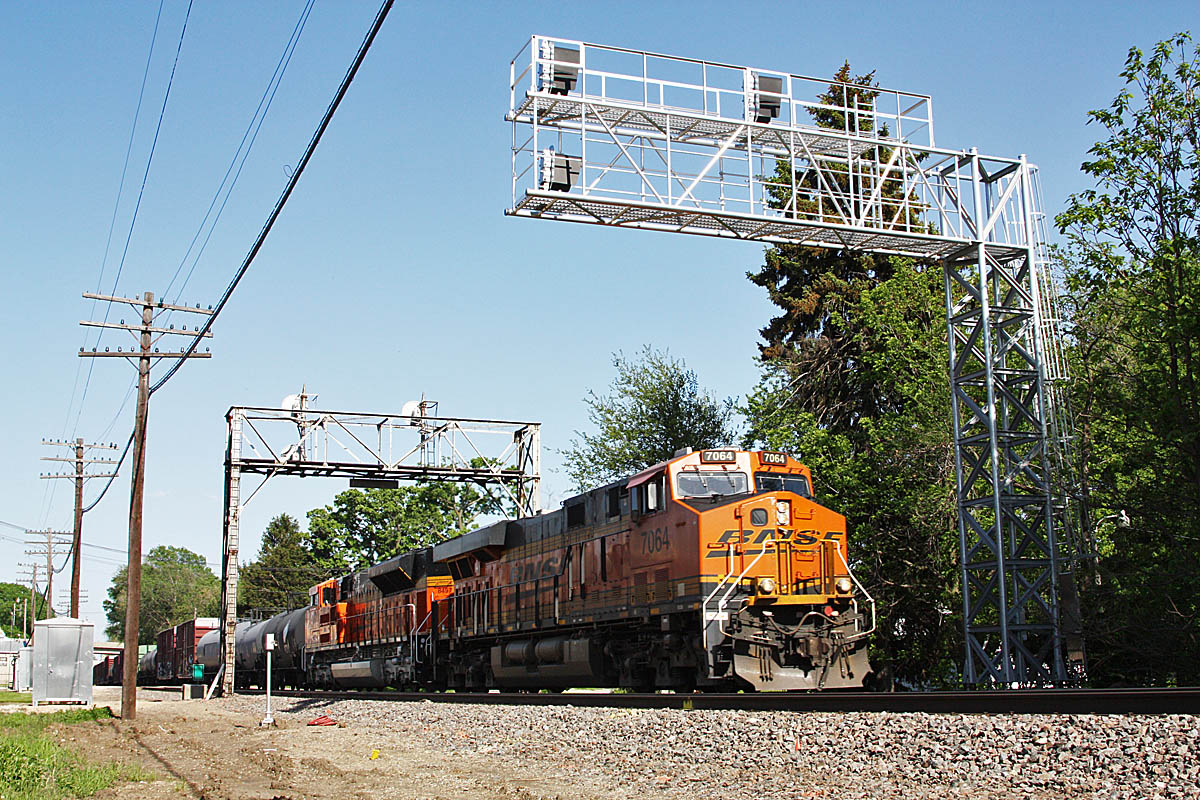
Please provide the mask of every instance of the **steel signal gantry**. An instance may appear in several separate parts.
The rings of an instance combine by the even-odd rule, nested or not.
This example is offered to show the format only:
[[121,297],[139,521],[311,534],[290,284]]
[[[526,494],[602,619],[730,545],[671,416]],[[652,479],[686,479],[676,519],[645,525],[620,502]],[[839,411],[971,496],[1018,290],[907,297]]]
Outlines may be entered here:
[[[308,394],[302,391],[280,409],[233,406],[227,413],[227,437],[222,579],[222,616],[220,684],[223,694],[231,696],[235,685],[235,646],[240,521],[243,509],[273,476],[349,478],[351,486],[382,488],[397,487],[400,481],[458,482],[494,489],[520,516],[536,515],[540,510],[541,462],[540,423],[437,416],[437,404],[429,401],[414,402],[396,414],[323,411],[307,407]],[[262,475],[259,484],[243,498],[242,475]]]
[[1037,169],[1024,158],[993,157],[935,146],[931,98],[926,95],[847,85],[774,71],[533,35],[511,63],[509,120],[513,125],[511,215],[912,257],[938,263],[943,270],[948,320],[966,649],[964,677],[967,684],[1042,685],[1068,683],[1082,674],[1082,640],[1071,628],[1078,610],[1060,608],[1060,598],[1074,599],[1071,550],[1080,529],[1078,502],[1070,472],[1071,427],[1058,380],[1065,376],[1053,306]]

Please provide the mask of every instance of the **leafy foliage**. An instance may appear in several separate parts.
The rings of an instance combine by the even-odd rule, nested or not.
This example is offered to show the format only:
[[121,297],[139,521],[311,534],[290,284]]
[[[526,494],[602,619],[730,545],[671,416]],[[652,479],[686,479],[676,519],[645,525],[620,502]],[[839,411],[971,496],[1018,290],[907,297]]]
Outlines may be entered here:
[[317,562],[313,554],[304,544],[304,536],[297,521],[288,514],[280,514],[270,521],[264,533],[259,558],[243,566],[239,573],[239,612],[251,609],[272,613],[282,610],[306,605],[308,589],[330,575]]
[[611,385],[611,394],[605,396],[589,391],[585,399],[589,420],[596,429],[594,434],[578,432],[579,440],[572,440],[570,448],[563,452],[566,470],[581,491],[619,477],[632,474],[671,457],[682,447],[709,448],[729,444],[737,437],[732,420],[735,408],[733,400],[718,401],[701,388],[696,374],[680,359],[673,359],[666,350],[656,350],[647,345],[636,362],[616,352],[612,362],[617,373]]
[[941,275],[898,258],[889,265],[890,278],[860,292],[856,300],[829,317],[829,324],[838,328],[856,354],[851,382],[869,389],[875,399],[868,414],[860,404],[854,418],[822,416],[808,402],[815,383],[807,373],[795,373],[787,360],[765,361],[763,380],[747,401],[747,443],[795,453],[813,470],[816,499],[848,517],[855,573],[877,600],[880,626],[871,643],[875,668],[913,686],[953,683],[961,640],[957,576],[957,540],[953,450],[949,419],[949,385],[946,376],[946,326]]
[[[1072,300],[1074,385],[1072,398],[1077,412],[1099,562],[1095,580],[1085,583],[1083,601],[1090,676],[1095,683],[1192,684],[1200,680],[1200,595],[1194,566],[1200,561],[1200,238],[1197,234],[1197,209],[1200,205],[1200,48],[1184,33],[1157,44],[1149,55],[1131,48],[1122,75],[1126,85],[1109,107],[1088,114],[1107,136],[1092,148],[1081,169],[1095,180],[1095,187],[1073,196],[1056,222],[1067,238],[1067,280]],[[1112,521],[1123,509],[1133,524],[1121,528]]]
[[[768,248],[762,268],[748,275],[782,312],[761,330],[764,375],[747,404],[749,431],[745,442],[793,452],[813,469],[817,498],[847,516],[858,576],[878,600],[880,626],[871,643],[875,669],[909,684],[935,685],[953,681],[960,647],[955,490],[942,273],[908,259],[846,250],[780,245]],[[873,130],[874,120],[861,112],[848,114],[835,107],[868,108],[876,96],[874,72],[852,78],[848,62],[836,73],[828,91],[818,98],[826,107],[812,110],[818,126],[855,133]],[[796,217],[830,212],[826,186],[803,164],[778,163],[772,205]],[[892,225],[921,228],[920,210],[899,180],[885,181],[879,193]],[[857,198],[869,194],[860,177],[834,165],[825,170],[835,189]],[[892,154],[882,147],[874,154],[887,163]]]
[[[219,611],[219,580],[208,567],[203,557],[185,548],[158,545],[143,559],[138,636],[139,644],[153,644],[159,631],[198,616],[216,616]],[[109,623],[105,634],[116,641],[123,640],[125,628],[127,568],[123,567],[116,573],[108,590],[108,597],[103,603]]]
[[[6,635],[14,637],[20,637],[23,630],[28,634],[28,623],[23,623],[21,617],[23,609],[27,609],[30,594],[28,587],[13,583],[0,583],[0,630]],[[48,615],[43,595],[35,595],[35,605],[37,609],[36,619],[45,619]],[[15,618],[13,614],[15,608]]]
[[401,552],[439,542],[467,531],[478,515],[502,512],[504,505],[499,498],[466,485],[451,483],[433,483],[389,489],[348,490],[337,494],[332,505],[308,511],[309,530],[304,537],[304,546],[310,550],[318,567],[328,574],[340,574],[354,568],[376,563]]

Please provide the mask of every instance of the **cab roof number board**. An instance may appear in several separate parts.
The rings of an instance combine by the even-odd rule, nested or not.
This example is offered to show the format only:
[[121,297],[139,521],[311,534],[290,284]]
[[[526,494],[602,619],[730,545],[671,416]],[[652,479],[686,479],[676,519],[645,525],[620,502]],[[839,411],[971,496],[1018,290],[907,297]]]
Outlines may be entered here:
[[732,463],[736,463],[736,452],[732,450],[707,450],[701,452],[701,463],[715,463],[719,464]]
[[771,452],[765,451],[760,453],[760,462],[764,464],[778,466],[786,466],[788,462],[788,458],[787,454],[779,452]]

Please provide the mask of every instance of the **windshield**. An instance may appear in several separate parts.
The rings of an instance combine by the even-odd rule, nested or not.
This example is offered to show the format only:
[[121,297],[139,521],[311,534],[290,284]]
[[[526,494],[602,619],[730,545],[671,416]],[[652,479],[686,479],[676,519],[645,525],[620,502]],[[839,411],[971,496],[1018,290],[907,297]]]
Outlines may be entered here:
[[757,492],[784,491],[789,491],[806,498],[811,498],[811,492],[807,478],[802,475],[761,473],[756,473]]
[[749,482],[746,474],[742,472],[710,471],[688,471],[679,473],[677,477],[676,490],[677,497],[705,497],[741,494],[749,493]]

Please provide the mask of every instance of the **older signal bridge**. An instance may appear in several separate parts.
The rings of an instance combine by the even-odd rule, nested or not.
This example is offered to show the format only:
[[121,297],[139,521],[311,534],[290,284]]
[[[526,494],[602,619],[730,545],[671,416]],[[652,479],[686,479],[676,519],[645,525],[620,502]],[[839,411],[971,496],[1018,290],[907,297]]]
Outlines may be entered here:
[[1085,528],[1072,482],[1072,435],[1062,382],[1066,376],[1057,324],[1037,170],[1025,157],[996,157],[935,146],[931,97],[872,87],[873,96],[842,86],[822,103],[830,81],[770,70],[657,54],[533,35],[510,64],[509,120],[512,124],[512,200],[509,215],[907,256],[938,263],[945,274],[966,647],[965,682],[1057,686],[1079,678],[1084,669],[1072,570]]

